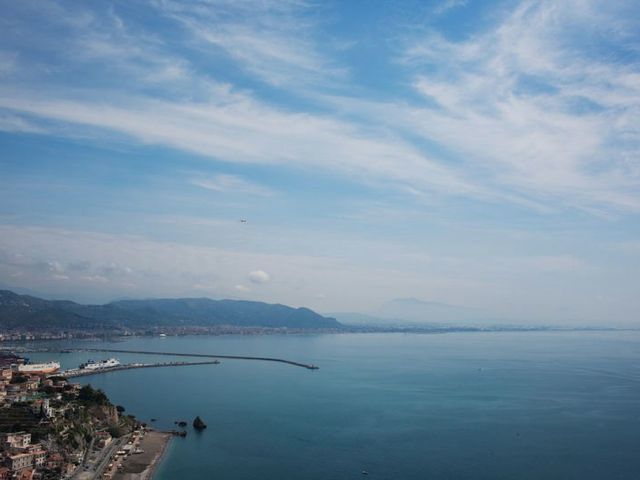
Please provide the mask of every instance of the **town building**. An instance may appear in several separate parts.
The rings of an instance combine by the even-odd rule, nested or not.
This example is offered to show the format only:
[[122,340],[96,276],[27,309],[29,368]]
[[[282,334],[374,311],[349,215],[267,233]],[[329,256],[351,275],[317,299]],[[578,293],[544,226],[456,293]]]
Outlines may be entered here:
[[26,432],[17,432],[13,433],[4,433],[0,434],[0,441],[2,445],[5,450],[14,449],[24,448],[28,447],[31,443],[31,434]]

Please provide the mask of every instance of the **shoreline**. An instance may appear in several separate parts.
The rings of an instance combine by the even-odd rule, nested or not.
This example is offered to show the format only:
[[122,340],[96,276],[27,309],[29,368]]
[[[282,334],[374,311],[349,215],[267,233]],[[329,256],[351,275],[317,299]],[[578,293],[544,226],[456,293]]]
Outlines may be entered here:
[[145,434],[144,438],[140,441],[139,448],[144,449],[144,453],[129,455],[122,463],[122,469],[116,472],[113,477],[114,480],[150,480],[154,478],[158,465],[163,460],[173,436],[171,433],[155,430],[148,430]]
[[[36,336],[32,338],[6,338],[11,332],[0,332],[0,351],[14,351],[18,348],[20,352],[36,353],[49,352],[51,348],[39,348],[27,346],[53,342],[73,342],[77,341],[119,343],[134,338],[141,339],[148,338],[185,337],[260,336],[346,335],[355,334],[361,335],[376,334],[415,334],[419,335],[465,333],[600,333],[623,332],[639,332],[640,328],[636,327],[575,326],[515,325],[510,326],[492,325],[483,326],[463,325],[439,326],[413,325],[384,326],[380,325],[346,325],[344,329],[336,330],[309,329],[305,330],[280,330],[253,332],[237,331],[220,333],[216,332],[205,332],[171,333],[162,336],[155,334],[132,334],[112,333],[108,336],[96,335],[79,336],[71,338],[60,338],[40,337]],[[18,336],[26,333],[17,333]]]
[[164,442],[163,446],[162,446],[161,450],[152,463],[149,465],[148,470],[147,477],[149,480],[153,480],[155,478],[159,464],[162,462],[167,454],[168,449],[171,443],[174,441],[173,434],[167,434],[168,436]]

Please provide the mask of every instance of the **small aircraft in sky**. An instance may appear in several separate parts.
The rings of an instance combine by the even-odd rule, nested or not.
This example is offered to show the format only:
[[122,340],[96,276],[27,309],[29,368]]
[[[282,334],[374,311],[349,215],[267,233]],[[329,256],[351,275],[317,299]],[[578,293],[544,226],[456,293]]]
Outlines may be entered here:
[[240,223],[246,224],[247,222],[247,220],[245,219],[240,219]]

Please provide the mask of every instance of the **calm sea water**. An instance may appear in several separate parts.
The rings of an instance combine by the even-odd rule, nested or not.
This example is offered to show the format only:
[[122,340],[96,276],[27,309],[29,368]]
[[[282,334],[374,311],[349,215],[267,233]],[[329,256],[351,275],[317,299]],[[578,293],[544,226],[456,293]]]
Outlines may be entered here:
[[[616,332],[548,333],[462,333],[438,335],[377,334],[343,335],[135,338],[117,344],[115,348],[165,351],[276,356],[317,364],[321,370],[310,371],[292,366],[249,361],[224,361],[219,365],[114,372],[84,379],[106,391],[112,400],[142,419],[157,418],[157,428],[174,428],[173,421],[201,416],[210,426],[200,434],[189,428],[187,439],[175,438],[157,473],[158,480],[214,478],[228,480],[357,479],[365,469],[370,479],[564,479],[640,479],[640,333]],[[89,356],[82,354],[63,354],[60,358],[65,366],[75,366]],[[154,358],[120,354],[120,361],[149,361]],[[34,355],[35,361],[51,355]]]

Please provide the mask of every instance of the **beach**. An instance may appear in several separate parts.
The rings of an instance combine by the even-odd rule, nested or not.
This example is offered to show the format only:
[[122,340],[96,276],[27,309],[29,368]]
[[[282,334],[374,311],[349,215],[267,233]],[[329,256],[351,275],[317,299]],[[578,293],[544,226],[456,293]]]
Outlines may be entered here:
[[172,435],[168,433],[156,431],[148,431],[139,444],[139,448],[143,450],[143,453],[130,455],[122,463],[123,468],[114,475],[114,480],[148,480],[152,478],[156,467],[159,463],[168,445]]

